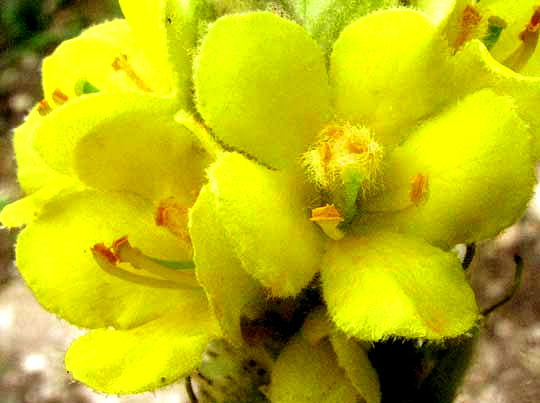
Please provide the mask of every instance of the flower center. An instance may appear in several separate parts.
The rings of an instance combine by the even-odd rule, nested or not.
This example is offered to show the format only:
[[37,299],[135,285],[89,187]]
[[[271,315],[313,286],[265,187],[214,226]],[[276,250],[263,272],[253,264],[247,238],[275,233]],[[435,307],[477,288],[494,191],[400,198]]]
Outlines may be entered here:
[[365,127],[359,127],[346,123],[344,124],[330,124],[321,131],[318,142],[313,145],[303,156],[303,164],[307,172],[308,180],[316,186],[321,195],[321,204],[312,210],[312,220],[318,224],[328,236],[334,239],[340,239],[344,235],[343,231],[352,220],[357,212],[357,200],[364,200],[376,191],[379,186],[381,163],[383,156],[383,149],[373,138],[369,129]]

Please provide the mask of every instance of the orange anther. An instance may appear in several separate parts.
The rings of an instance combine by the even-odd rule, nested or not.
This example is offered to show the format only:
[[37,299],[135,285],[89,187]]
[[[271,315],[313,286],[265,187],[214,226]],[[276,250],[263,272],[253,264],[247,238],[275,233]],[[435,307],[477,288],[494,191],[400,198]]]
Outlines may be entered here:
[[414,205],[418,205],[423,202],[426,198],[428,190],[428,175],[418,174],[411,180],[411,186],[410,190],[409,195],[411,201]]
[[43,100],[39,101],[37,108],[38,113],[42,116],[44,116],[51,112],[53,110],[52,109],[49,104],[45,99],[41,99]]
[[330,161],[332,154],[331,148],[329,144],[326,142],[324,142],[320,144],[318,149],[321,160],[323,163],[327,163]]
[[69,97],[59,89],[57,87],[52,94],[52,96],[53,100],[56,104],[61,105],[65,103],[69,100]]
[[97,243],[99,244],[95,244],[92,248],[92,252],[93,251],[98,254],[105,258],[108,262],[114,265],[118,262],[118,259],[116,255],[108,248],[102,243]]
[[360,154],[364,153],[368,151],[368,147],[367,144],[359,144],[354,142],[349,139],[348,138],[347,144],[347,148],[348,146],[350,152],[358,154]]
[[520,46],[502,63],[517,72],[521,71],[525,67],[537,48],[540,32],[540,6],[537,6],[529,22],[524,29],[519,35],[519,37],[522,42]]
[[530,28],[535,30],[539,28],[540,26],[540,6],[537,6],[533,15],[531,18],[529,25]]
[[112,64],[113,69],[116,71],[123,71],[127,75],[129,79],[133,81],[137,87],[143,91],[147,92],[151,92],[151,90],[136,72],[130,64],[128,60],[128,56],[126,54],[122,54],[115,58]]
[[476,28],[480,23],[482,18],[477,8],[473,5],[468,4],[465,8],[462,15],[461,24],[461,32],[455,42],[454,47],[457,51],[470,37],[473,33]]
[[341,214],[333,204],[328,204],[324,206],[317,208],[311,210],[311,216],[310,221],[343,221],[343,218]]
[[117,239],[113,241],[111,248],[116,256],[120,255],[119,254],[119,251],[122,245],[128,244],[129,245],[128,237],[127,236],[123,236],[123,237]]
[[540,26],[540,6],[539,6],[537,7],[536,7],[535,11],[529,22],[525,28],[520,34],[520,39],[523,41],[531,40],[527,37],[532,33],[535,33],[539,30]]
[[160,202],[156,211],[155,220],[156,225],[167,228],[170,232],[179,237],[186,242],[190,242],[190,240],[187,229],[188,221],[188,208],[180,204],[173,198],[168,198]]
[[342,128],[340,127],[335,126],[333,127],[329,127],[326,133],[329,137],[334,138],[338,138],[342,136],[344,132]]

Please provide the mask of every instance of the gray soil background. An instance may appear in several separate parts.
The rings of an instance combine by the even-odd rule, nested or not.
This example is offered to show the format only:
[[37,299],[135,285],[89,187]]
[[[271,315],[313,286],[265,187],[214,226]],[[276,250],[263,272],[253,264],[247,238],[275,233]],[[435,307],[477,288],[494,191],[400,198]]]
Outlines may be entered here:
[[[476,256],[470,268],[471,280],[481,307],[488,307],[501,298],[510,286],[514,271],[513,254],[519,254],[524,258],[525,266],[522,286],[512,300],[485,320],[476,349],[474,360],[456,402],[461,403],[538,403],[540,398],[540,198],[535,197],[521,221],[507,230],[494,240],[478,245]],[[63,369],[63,354],[70,342],[84,332],[46,312],[35,301],[31,292],[20,278],[14,265],[13,246],[17,232],[0,229],[0,403],[135,403],[152,402],[173,403],[186,401],[181,383],[153,393],[121,397],[100,395],[71,380]],[[40,86],[40,60],[50,49],[12,51],[8,45],[2,45],[2,33],[0,29],[0,196],[13,200],[21,195],[16,183],[15,166],[11,145],[12,129],[21,123],[29,108],[42,97]],[[66,28],[62,24],[75,14],[84,17],[83,25],[104,19],[105,15],[99,11],[103,1],[89,2],[76,2],[55,14],[48,31],[58,32]]]

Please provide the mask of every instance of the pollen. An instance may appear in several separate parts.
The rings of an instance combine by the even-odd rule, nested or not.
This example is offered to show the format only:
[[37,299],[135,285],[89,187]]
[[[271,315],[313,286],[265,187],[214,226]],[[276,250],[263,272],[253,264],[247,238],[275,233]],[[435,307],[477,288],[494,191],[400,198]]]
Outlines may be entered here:
[[536,6],[534,13],[527,27],[528,30],[534,31],[538,30],[540,27],[540,6]]
[[338,226],[345,220],[337,208],[332,204],[328,204],[322,207],[311,209],[311,216],[310,220],[316,223],[323,231],[329,238],[336,240],[342,239],[344,236],[344,234]]
[[350,152],[358,154],[360,154],[368,152],[368,148],[367,144],[361,143],[357,143],[351,140],[351,139],[347,139],[347,146]]
[[65,104],[69,99],[69,97],[59,89],[57,87],[52,94],[52,98],[53,100],[56,104],[61,105]]
[[189,217],[188,216],[189,209],[179,203],[173,198],[168,198],[161,201],[156,209],[155,220],[156,225],[167,228],[172,233],[180,238],[187,243],[191,242],[187,229]]
[[127,54],[122,54],[115,58],[112,64],[113,69],[116,71],[123,71],[128,77],[138,88],[145,92],[153,92],[146,84],[133,68],[129,62]]
[[417,206],[424,202],[427,198],[428,192],[428,176],[423,174],[417,174],[411,181],[411,186],[409,194],[410,199],[413,204]]
[[100,255],[113,265],[117,264],[118,260],[117,256],[108,248],[102,243],[98,243],[93,246],[92,249],[93,252]]
[[467,41],[473,36],[474,32],[480,23],[482,18],[477,8],[473,5],[468,4],[465,8],[462,15],[460,26],[460,33],[457,38],[454,44],[454,49],[457,50]]
[[323,164],[327,164],[330,160],[332,155],[332,151],[330,145],[326,142],[324,142],[319,145],[319,152],[320,158],[323,163]]
[[116,256],[119,256],[119,252],[122,246],[123,245],[127,244],[129,245],[128,237],[127,236],[123,236],[123,237],[117,239],[113,241],[111,248]]
[[38,113],[42,116],[46,116],[48,114],[52,111],[52,109],[48,102],[44,99],[40,100],[42,101],[39,101],[37,108]]
[[344,220],[341,214],[334,205],[328,204],[322,207],[311,209],[311,216],[310,220],[315,222],[320,221],[336,221],[340,222]]

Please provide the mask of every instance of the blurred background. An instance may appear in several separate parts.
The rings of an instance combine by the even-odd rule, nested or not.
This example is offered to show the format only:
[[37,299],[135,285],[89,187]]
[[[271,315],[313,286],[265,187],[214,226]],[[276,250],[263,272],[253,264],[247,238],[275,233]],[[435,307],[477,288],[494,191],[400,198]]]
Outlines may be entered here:
[[[475,359],[456,402],[463,403],[536,403],[540,401],[540,197],[531,200],[529,209],[521,221],[494,240],[478,246],[476,256],[470,269],[472,281],[481,307],[487,307],[500,299],[511,285],[514,270],[513,255],[518,253],[524,258],[525,268],[522,285],[515,297],[486,320],[476,350]],[[92,403],[96,402],[119,403],[165,402],[169,403],[185,401],[182,385],[176,385],[151,394],[121,397],[100,395],[71,380],[65,373],[63,366],[63,354],[70,342],[83,332],[42,310],[20,278],[13,263],[13,246],[17,233],[0,228],[0,403]],[[87,26],[122,15],[115,0],[0,0],[0,209],[8,202],[21,196],[15,177],[15,165],[11,144],[12,129],[21,123],[32,105],[41,99],[40,74],[41,59],[52,51],[63,40],[75,36]]]

